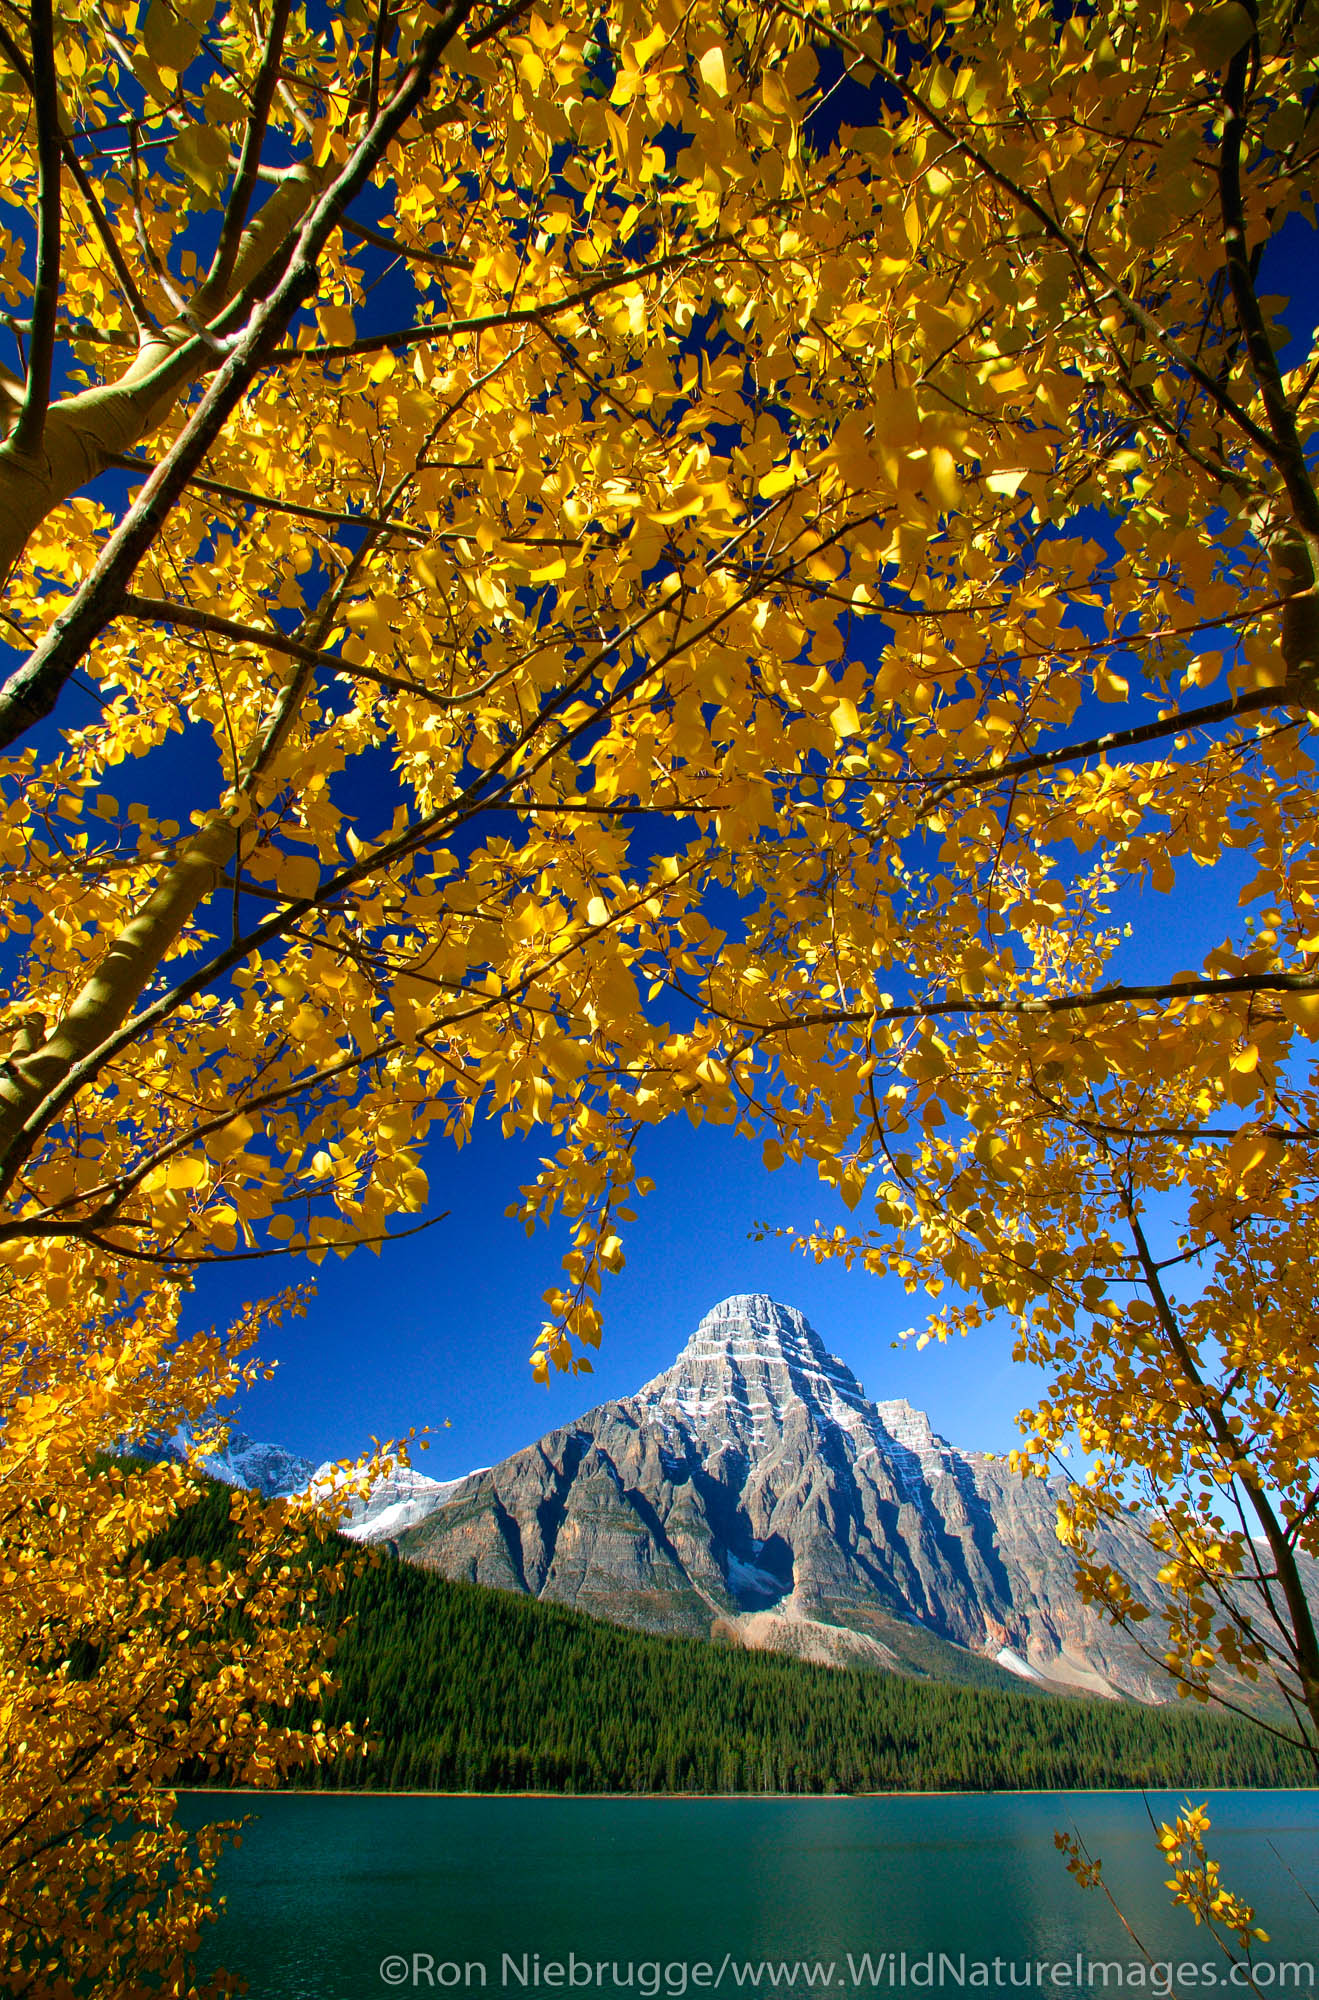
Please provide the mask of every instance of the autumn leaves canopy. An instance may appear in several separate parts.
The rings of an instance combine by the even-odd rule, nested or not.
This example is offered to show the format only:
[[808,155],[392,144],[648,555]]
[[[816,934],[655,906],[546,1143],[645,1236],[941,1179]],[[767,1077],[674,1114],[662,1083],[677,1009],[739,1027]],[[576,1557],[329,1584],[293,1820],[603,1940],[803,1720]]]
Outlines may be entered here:
[[[1297,1565],[1316,1532],[1302,1473],[1314,1453],[1311,1037],[1319,1028],[1310,738],[1318,639],[1319,502],[1305,453],[1316,387],[1304,325],[1279,326],[1287,256],[1305,258],[1314,182],[1315,20],[1292,5],[813,5],[240,6],[35,3],[0,11],[6,182],[1,282],[13,332],[0,476],[8,677],[0,693],[7,961],[0,1127],[11,1396],[25,1396],[23,1313],[53,1305],[120,1342],[198,1260],[285,1250],[319,1260],[445,1204],[421,1165],[486,1117],[544,1137],[544,1168],[519,1213],[568,1227],[537,1365],[576,1366],[599,1334],[599,1277],[620,1263],[644,1128],[674,1113],[738,1126],[778,1160],[810,1160],[856,1212],[859,1231],[814,1246],[957,1291],[938,1332],[1006,1309],[1055,1385],[1036,1418],[1039,1451],[1075,1430],[1113,1473],[1076,1511],[1154,1500],[1187,1615],[1155,1648],[1201,1687],[1217,1655],[1281,1672],[1301,1715],[1319,1713],[1319,1661]],[[1212,944],[1180,963],[1158,897],[1194,879],[1210,903]],[[1265,1567],[1254,1614],[1215,1584]]]

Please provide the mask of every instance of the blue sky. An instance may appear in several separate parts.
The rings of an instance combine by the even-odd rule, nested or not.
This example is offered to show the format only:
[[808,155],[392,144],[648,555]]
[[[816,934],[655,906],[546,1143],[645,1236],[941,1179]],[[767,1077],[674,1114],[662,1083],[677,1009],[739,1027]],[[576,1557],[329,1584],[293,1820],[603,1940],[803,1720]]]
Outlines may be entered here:
[[[626,1232],[628,1266],[604,1290],[606,1333],[592,1376],[553,1376],[547,1388],[533,1382],[526,1361],[543,1314],[539,1294],[556,1276],[561,1240],[543,1231],[531,1240],[501,1211],[534,1160],[536,1149],[505,1143],[491,1125],[461,1155],[432,1146],[427,1158],[435,1203],[452,1214],[422,1237],[320,1267],[318,1296],[304,1321],[287,1323],[266,1346],[284,1358],[275,1379],[244,1399],[244,1428],[317,1458],[356,1451],[374,1435],[396,1435],[413,1423],[453,1424],[434,1438],[420,1469],[441,1478],[504,1455],[605,1398],[629,1393],[669,1363],[708,1307],[734,1291],[762,1291],[802,1309],[875,1397],[905,1396],[924,1407],[953,1441],[988,1449],[1010,1449],[1025,1384],[1005,1333],[943,1350],[895,1351],[892,1342],[904,1327],[924,1322],[925,1295],[908,1296],[900,1283],[816,1266],[782,1241],[750,1242],[754,1224],[847,1220],[845,1209],[804,1170],[764,1173],[758,1148],[724,1130],[694,1131],[683,1122],[650,1134],[642,1164],[658,1185]],[[207,1273],[198,1285],[193,1312],[216,1311],[271,1279],[274,1265]]]

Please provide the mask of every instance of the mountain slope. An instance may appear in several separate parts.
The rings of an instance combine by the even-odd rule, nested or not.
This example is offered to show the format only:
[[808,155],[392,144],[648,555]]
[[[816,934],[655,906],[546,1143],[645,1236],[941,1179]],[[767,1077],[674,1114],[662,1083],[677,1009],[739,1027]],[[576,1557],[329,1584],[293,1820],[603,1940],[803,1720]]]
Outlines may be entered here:
[[[1068,1554],[1055,1539],[1056,1497],[1042,1481],[1021,1482],[1001,1463],[953,1448],[905,1401],[873,1402],[800,1313],[761,1295],[737,1295],[707,1314],[671,1367],[631,1397],[607,1403],[457,1486],[396,1540],[399,1553],[445,1575],[526,1593],[646,1630],[735,1637],[744,1644],[835,1663],[854,1662],[949,1678],[998,1678],[996,1667],[1069,1686],[1163,1701],[1170,1693],[1121,1634],[1076,1599]],[[1110,1554],[1147,1602],[1158,1603],[1157,1560],[1137,1534],[1115,1535]],[[356,1531],[371,1538],[370,1509]]]
[[[287,1718],[298,1726],[349,1721],[369,1740],[370,1754],[306,1768],[295,1780],[301,1787],[596,1792],[798,1792],[1027,1788],[1293,1786],[1310,1782],[1309,1760],[1260,1730],[1183,1703],[1170,1711],[1054,1695],[1017,1683],[996,1689],[955,1687],[877,1671],[846,1673],[733,1647],[635,1632],[523,1595],[449,1582],[406,1563],[375,1559],[332,1538],[312,1558],[344,1567],[344,1585],[322,1614],[342,1632],[334,1660],[334,1689]],[[224,1489],[213,1487],[150,1545],[152,1560],[171,1555],[232,1564],[239,1552]],[[962,1656],[988,1676],[993,1666]]]

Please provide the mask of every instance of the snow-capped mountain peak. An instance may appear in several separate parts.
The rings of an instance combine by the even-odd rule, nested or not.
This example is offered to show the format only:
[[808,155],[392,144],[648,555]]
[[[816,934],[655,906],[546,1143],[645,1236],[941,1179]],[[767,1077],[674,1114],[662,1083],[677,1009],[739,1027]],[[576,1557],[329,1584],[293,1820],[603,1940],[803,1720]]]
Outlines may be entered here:
[[[198,1462],[203,1472],[224,1484],[257,1492],[265,1499],[286,1498],[305,1489],[314,1472],[313,1461],[277,1445],[253,1440],[241,1431],[230,1429],[222,1449],[203,1455]],[[130,1455],[157,1461],[185,1462],[194,1447],[194,1432],[184,1424],[170,1436],[122,1441],[117,1448]]]
[[844,1433],[856,1458],[877,1454],[886,1459],[907,1495],[921,1503],[931,1480],[953,1469],[959,1455],[932,1430],[927,1416],[902,1398],[875,1404],[842,1359],[830,1353],[804,1314],[763,1294],[738,1294],[725,1299],[704,1316],[672,1365],[627,1401],[643,1420],[678,1435],[760,1451],[797,1425],[816,1437]]
[[227,1485],[252,1489],[268,1499],[291,1496],[305,1488],[314,1470],[310,1460],[274,1444],[252,1440],[242,1432],[232,1431],[222,1452],[201,1459],[202,1469]]

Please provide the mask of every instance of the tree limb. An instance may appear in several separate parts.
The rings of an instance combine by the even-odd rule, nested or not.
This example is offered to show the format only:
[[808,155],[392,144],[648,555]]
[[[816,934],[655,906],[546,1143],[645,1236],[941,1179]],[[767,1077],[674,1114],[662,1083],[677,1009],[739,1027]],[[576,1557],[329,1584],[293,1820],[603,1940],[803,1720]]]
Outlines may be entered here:
[[[1319,673],[1319,500],[1258,299],[1246,237],[1241,182],[1241,152],[1246,122],[1246,82],[1257,38],[1253,34],[1231,59],[1222,95],[1227,110],[1220,152],[1219,185],[1226,262],[1234,303],[1273,438],[1273,457],[1285,485],[1293,521],[1271,550],[1286,599],[1283,617],[1282,650],[1290,678],[1297,686],[1312,687]],[[1257,0],[1244,0],[1254,22],[1258,20]]]
[[279,653],[314,668],[323,669],[340,676],[364,679],[391,691],[409,693],[443,708],[462,708],[470,697],[442,695],[414,679],[346,661],[336,655],[303,643],[277,629],[250,626],[173,601],[156,599],[129,592],[120,597],[119,615],[223,637]]
[[1294,1553],[1265,1490],[1244,1456],[1242,1442],[1233,1432],[1218,1397],[1210,1391],[1181,1332],[1151,1254],[1134,1203],[1128,1200],[1125,1206],[1149,1293],[1165,1337],[1186,1378],[1202,1396],[1204,1417],[1230,1472],[1247,1496],[1267,1542],[1286,1602],[1290,1629],[1284,1633],[1293,1656],[1305,1703],[1313,1722],[1319,1729],[1319,1642]]
[[871,67],[922,119],[960,151],[982,173],[1039,223],[1049,240],[1062,249],[1079,274],[1102,285],[1101,299],[1112,298],[1130,323],[1163,352],[1176,367],[1183,371],[1265,456],[1275,461],[1274,441],[1211,374],[1189,357],[1161,324],[1106,271],[1092,252],[1078,244],[1048,208],[953,126],[907,79],[889,66],[879,51],[866,47],[844,31],[784,0],[785,11],[851,52]]
[[443,340],[461,334],[476,333],[506,326],[537,324],[589,302],[608,290],[668,271],[689,259],[690,251],[677,251],[641,264],[625,266],[596,280],[574,292],[530,306],[512,307],[488,313],[449,318],[361,337],[351,342],[309,347],[282,347],[274,350],[273,359],[326,361],[341,360],[393,348],[402,348],[427,340]]
[[290,13],[290,0],[274,0],[260,67],[253,90],[251,109],[246,124],[238,169],[226,203],[220,234],[210,268],[193,302],[194,313],[206,320],[221,300],[232,275],[257,179]]
[[1220,978],[1190,978],[1145,985],[1120,984],[1022,1000],[959,997],[904,1005],[882,1003],[873,1007],[788,1016],[778,1021],[755,1021],[711,1007],[721,1020],[761,1036],[796,1032],[804,1028],[864,1023],[879,1024],[945,1017],[987,1017],[1031,1019],[1146,1001],[1175,1001],[1260,992],[1319,993],[1319,977],[1278,972]]
[[1139,726],[1098,736],[1083,742],[1034,753],[996,766],[959,773],[945,780],[919,809],[923,818],[958,791],[995,785],[1003,781],[1085,758],[1130,748],[1288,703],[1289,698],[1284,688],[1265,687]]
[[[234,501],[242,505],[317,521],[327,525],[353,529],[382,529],[424,540],[431,538],[427,529],[406,521],[369,514],[353,514],[296,502],[195,474],[187,481],[190,486]],[[159,462],[127,454],[115,454],[111,462],[123,469],[147,475],[157,470]]]
[[35,457],[40,450],[51,393],[57,314],[60,291],[61,226],[61,152],[58,87],[54,55],[52,0],[32,0],[30,19],[32,51],[32,89],[36,122],[39,171],[36,267],[32,332],[24,400],[9,444],[17,457]]
[[456,254],[447,254],[398,243],[396,239],[353,218],[345,217],[340,226],[343,233],[381,249],[394,256],[444,269],[471,270],[472,259]]

